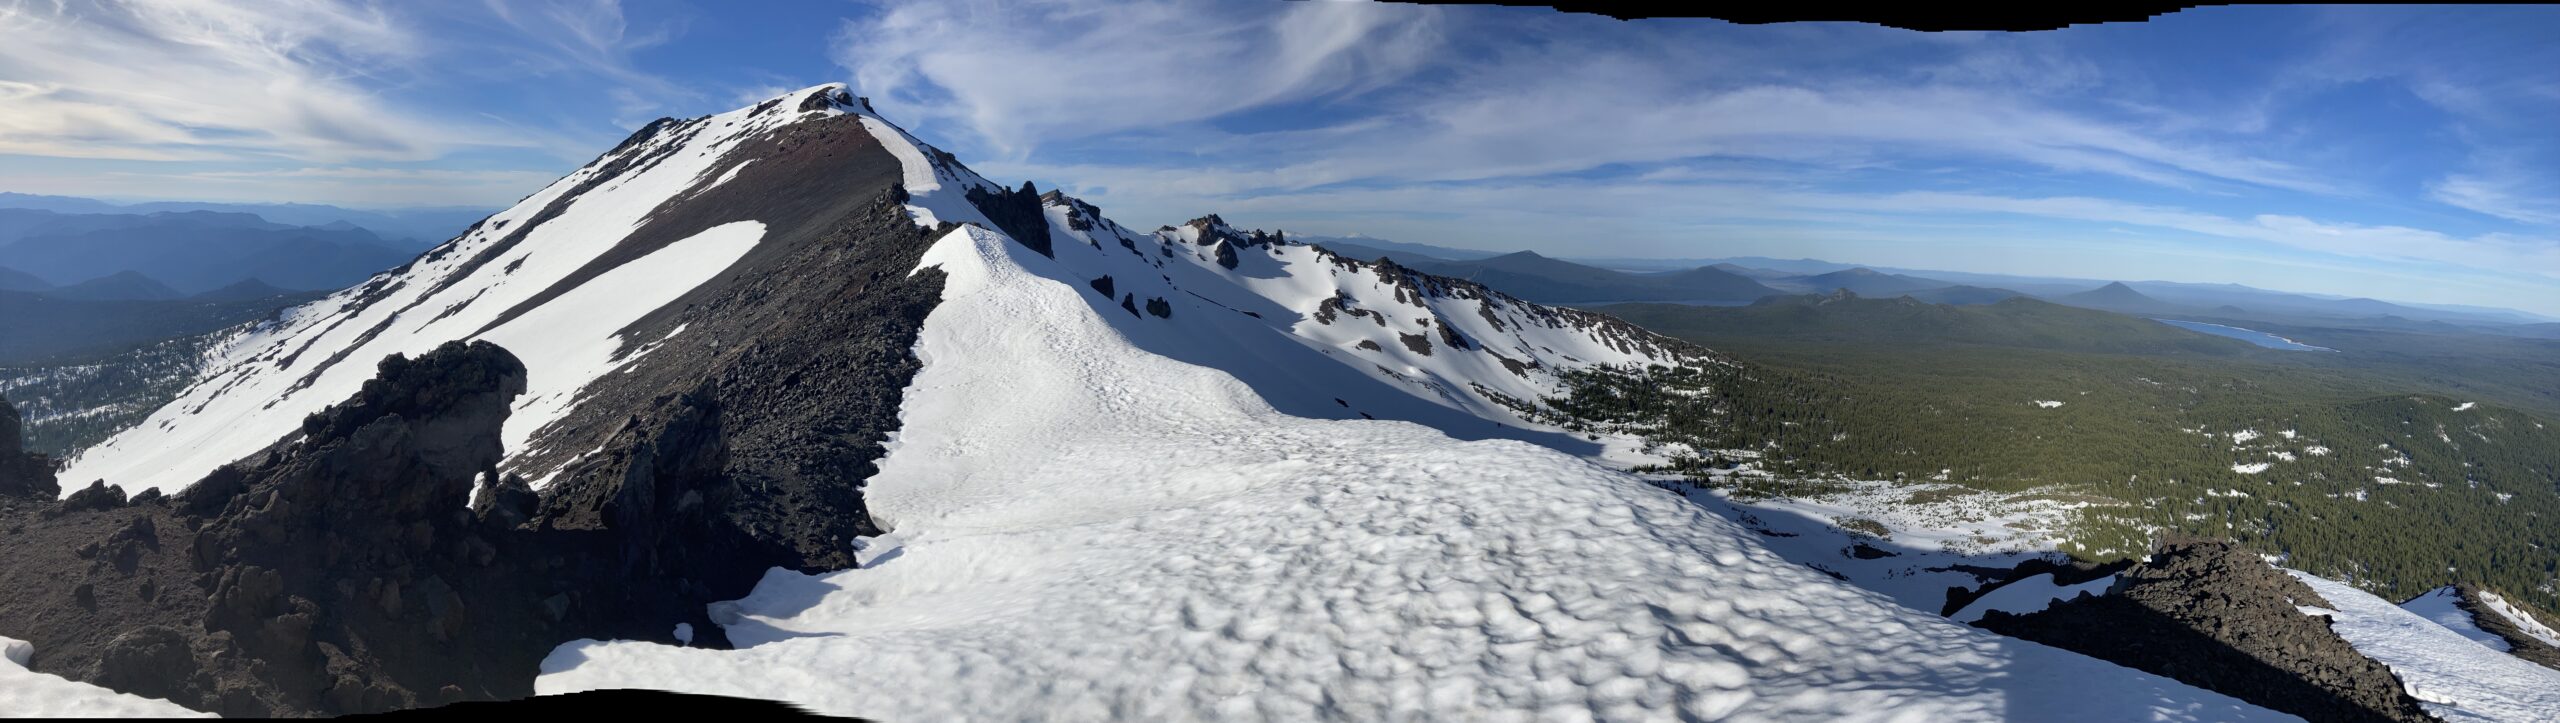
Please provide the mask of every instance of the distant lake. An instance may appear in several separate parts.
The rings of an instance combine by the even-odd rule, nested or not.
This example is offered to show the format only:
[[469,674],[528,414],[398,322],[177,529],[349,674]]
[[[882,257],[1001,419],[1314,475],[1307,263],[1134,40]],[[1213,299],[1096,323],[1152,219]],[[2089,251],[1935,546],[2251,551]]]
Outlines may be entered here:
[[2153,319],[2162,323],[2197,332],[2241,340],[2266,348],[2300,351],[2337,351],[2333,349],[2302,344],[2288,339],[2263,332],[2242,328],[2208,323],[2162,319]]

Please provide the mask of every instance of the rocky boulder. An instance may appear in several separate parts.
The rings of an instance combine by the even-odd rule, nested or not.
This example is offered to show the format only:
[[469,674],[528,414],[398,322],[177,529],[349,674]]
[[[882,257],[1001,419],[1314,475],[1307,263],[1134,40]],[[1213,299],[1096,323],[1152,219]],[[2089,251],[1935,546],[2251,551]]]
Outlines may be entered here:
[[2413,723],[2432,720],[2387,667],[2359,653],[2331,629],[2327,619],[2302,613],[2299,606],[2330,606],[2306,585],[2229,542],[2188,540],[2166,543],[2145,562],[2125,570],[2105,595],[2079,597],[2024,616],[1992,610],[1976,625],[1998,633],[2083,653],[2316,721],[2393,721]]

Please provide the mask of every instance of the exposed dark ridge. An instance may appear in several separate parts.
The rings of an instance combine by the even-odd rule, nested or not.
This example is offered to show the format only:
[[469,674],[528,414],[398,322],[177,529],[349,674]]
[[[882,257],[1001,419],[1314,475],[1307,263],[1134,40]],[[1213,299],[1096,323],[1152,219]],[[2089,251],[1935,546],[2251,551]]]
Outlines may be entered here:
[[[2474,585],[2466,583],[2457,586],[2457,606],[2471,615],[2476,626],[2507,641],[2511,655],[2560,671],[2560,649],[2527,633],[2503,615],[2477,602],[2481,589]],[[2542,621],[2556,620],[2527,608],[2511,596],[2502,596],[2509,604]]]
[[[875,473],[884,438],[898,426],[897,405],[919,365],[911,350],[924,317],[940,301],[941,272],[917,269],[933,237],[907,217],[895,159],[873,144],[858,158],[835,157],[828,165],[868,167],[871,173],[839,176],[836,183],[805,182],[790,175],[733,178],[731,184],[769,184],[756,194],[814,196],[812,217],[769,221],[768,236],[727,272],[622,329],[626,341],[665,343],[617,372],[588,385],[571,411],[535,434],[532,446],[510,462],[514,470],[538,479],[600,445],[610,454],[631,413],[668,396],[695,392],[709,379],[728,448],[720,472],[727,482],[750,492],[717,516],[718,524],[752,532],[759,549],[774,556],[752,568],[779,566],[812,572],[852,567],[851,537],[876,533],[861,503],[859,485]],[[556,485],[570,484],[584,471],[560,471]],[[843,132],[861,133],[860,125],[845,124]]]
[[967,200],[1009,237],[1044,256],[1054,257],[1041,194],[1031,182],[1026,181],[1019,190],[1007,190],[1000,186],[993,192],[971,185],[965,193]]
[[[567,276],[493,318],[473,335],[497,328],[595,278],[674,243],[721,225],[742,221],[757,221],[765,224],[764,246],[780,235],[807,232],[806,226],[832,219],[847,197],[864,198],[885,182],[894,182],[899,172],[895,162],[861,124],[858,116],[842,115],[790,124],[738,143],[709,167],[722,170],[752,161],[725,183],[680,193],[653,209],[638,229]],[[792,192],[784,187],[797,184],[817,188]],[[718,176],[708,174],[698,184],[711,184]]]
[[2387,667],[2362,655],[2332,630],[2327,619],[2302,613],[2297,606],[2331,606],[2309,587],[2228,542],[2174,541],[2155,551],[2149,561],[2127,569],[2106,594],[2056,603],[2043,611],[2024,615],[1989,610],[1976,625],[1999,633],[2079,652],[2315,721],[2388,721],[2414,723],[2433,720]]

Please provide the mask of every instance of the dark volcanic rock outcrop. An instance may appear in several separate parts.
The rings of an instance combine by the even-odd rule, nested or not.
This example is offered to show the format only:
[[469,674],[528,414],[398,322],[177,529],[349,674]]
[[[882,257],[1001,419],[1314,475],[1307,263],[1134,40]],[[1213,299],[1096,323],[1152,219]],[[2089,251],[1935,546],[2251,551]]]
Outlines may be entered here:
[[13,515],[0,564],[0,585],[44,592],[0,597],[0,633],[35,643],[34,669],[233,716],[328,714],[527,694],[534,665],[565,629],[533,613],[536,593],[594,583],[556,575],[498,554],[551,547],[543,541],[481,523],[465,507],[475,479],[486,476],[502,455],[498,431],[525,382],[523,366],[498,346],[450,343],[417,358],[388,357],[355,397],[307,418],[299,432],[251,458],[222,468],[172,499],[149,493],[128,501],[118,487],[95,484],[48,509]]
[[993,193],[974,186],[967,189],[965,197],[1005,234],[1025,246],[1045,256],[1054,256],[1041,194],[1031,182],[1026,181],[1020,189],[1001,189]]
[[746,594],[765,569],[802,560],[767,497],[737,484],[732,412],[716,377],[652,400],[622,421],[605,443],[540,492],[496,470],[509,403],[525,389],[524,367],[504,350],[485,342],[453,342],[415,359],[389,357],[355,397],[308,418],[299,433],[246,460],[222,468],[172,499],[149,494],[128,502],[118,488],[100,485],[65,500],[17,503],[2,520],[10,555],[0,555],[0,633],[36,643],[35,669],[234,716],[331,715],[530,696],[540,660],[561,642],[581,638],[643,639],[671,643],[677,622],[702,631],[692,645],[726,645],[702,606]]
[[731,180],[698,194],[671,200],[649,225],[688,230],[753,219],[768,228],[763,241],[720,275],[619,331],[630,355],[647,340],[673,339],[584,388],[571,412],[537,432],[529,450],[515,450],[506,470],[553,479],[555,488],[573,489],[598,461],[631,441],[631,418],[655,414],[663,402],[691,393],[718,412],[720,475],[743,493],[705,523],[747,532],[768,556],[752,566],[818,571],[852,567],[851,537],[877,534],[861,503],[859,483],[872,475],[885,438],[898,424],[898,403],[919,364],[911,351],[923,318],[940,300],[942,273],[917,268],[934,235],[906,214],[899,164],[853,115],[797,122],[729,152],[745,164]]
[[1976,625],[2000,633],[2070,650],[2164,676],[2314,721],[2430,721],[2429,717],[2387,667],[2360,654],[2334,632],[2325,618],[2302,613],[2297,606],[2330,606],[2309,587],[2228,542],[2180,541],[2163,545],[2148,562],[2127,569],[2107,594],[2057,603],[2043,611],[2023,616],[1992,610]]
[[59,495],[59,486],[51,460],[47,455],[24,451],[21,418],[13,405],[0,396],[0,498],[20,498],[36,500],[50,500]]
[[467,695],[494,696],[505,683],[450,675],[479,656],[502,658],[506,632],[527,632],[501,596],[517,585],[491,574],[500,532],[477,525],[465,506],[475,479],[489,475],[504,454],[497,434],[513,399],[525,390],[525,369],[515,358],[493,344],[454,342],[416,359],[388,356],[354,398],[304,420],[300,437],[177,495],[180,509],[217,511],[199,527],[191,550],[209,601],[202,627],[268,667],[260,692],[272,711],[323,712],[378,710]]

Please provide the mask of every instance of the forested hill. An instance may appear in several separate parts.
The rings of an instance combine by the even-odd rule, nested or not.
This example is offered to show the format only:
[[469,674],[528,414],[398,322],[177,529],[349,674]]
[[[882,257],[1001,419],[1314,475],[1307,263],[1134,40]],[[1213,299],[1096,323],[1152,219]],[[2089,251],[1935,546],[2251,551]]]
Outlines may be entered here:
[[2083,505],[2064,551],[2099,558],[2122,557],[2166,532],[2235,537],[2298,568],[2401,599],[2444,585],[2473,582],[2516,593],[2539,605],[2560,604],[2560,496],[2560,422],[2527,406],[2533,394],[2483,394],[2487,389],[2542,389],[2550,382],[2481,376],[2459,385],[2427,380],[2427,369],[2462,368],[2434,355],[2462,352],[2509,354],[2523,342],[2475,336],[2412,339],[2393,355],[2346,343],[2338,354],[2244,349],[2216,354],[2182,351],[2223,345],[2147,319],[2017,299],[1985,307],[1945,307],[1907,301],[1794,296],[1738,309],[1616,304],[1603,312],[1731,355],[1740,365],[1706,372],[1602,371],[1572,375],[1570,393],[1545,402],[1559,415],[1699,452],[1666,471],[1703,473],[1745,462],[1773,476],[1748,480],[1744,493],[1791,496],[1834,479],[1940,481],[1995,495],[2039,495]]
[[1655,303],[1615,304],[1593,308],[1657,332],[1710,344],[1724,338],[1743,337],[1816,342],[1985,345],[2083,352],[2237,357],[2257,352],[2245,342],[2188,331],[2140,317],[2060,305],[2024,297],[2013,297],[1989,304],[1960,306],[1928,303],[1906,297],[1866,298],[1845,293],[1770,297],[1748,306],[1718,307]]

